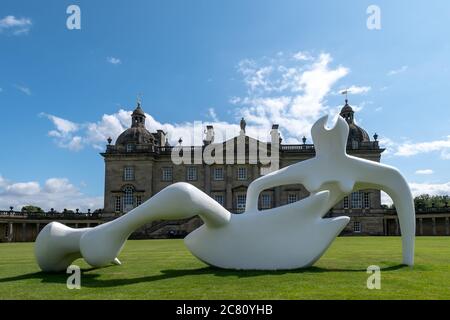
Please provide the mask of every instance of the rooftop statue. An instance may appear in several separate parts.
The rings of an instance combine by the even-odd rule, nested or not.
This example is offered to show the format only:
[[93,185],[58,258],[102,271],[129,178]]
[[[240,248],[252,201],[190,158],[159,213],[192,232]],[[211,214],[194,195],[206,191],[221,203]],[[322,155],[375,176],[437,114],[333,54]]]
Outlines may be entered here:
[[[381,189],[390,195],[396,207],[402,234],[403,264],[413,265],[414,255],[415,217],[412,195],[407,183],[397,169],[383,164],[346,155],[346,147],[349,125],[340,116],[332,129],[325,128],[328,117],[324,116],[314,124],[311,131],[316,153],[314,158],[297,163],[266,175],[252,182],[247,191],[246,211],[242,214],[232,214],[205,193],[188,183],[175,183],[164,189],[144,203],[119,218],[93,228],[73,229],[56,222],[49,223],[38,235],[35,245],[36,260],[43,271],[63,271],[76,259],[82,257],[92,266],[99,267],[113,263],[120,264],[118,257],[125,242],[134,230],[151,221],[184,219],[198,215],[205,223],[185,238],[185,243],[192,254],[205,263],[222,268],[262,270],[294,269],[311,266],[319,259],[350,220],[347,216],[324,218],[327,212],[348,194],[361,189]],[[310,196],[300,201],[260,212],[257,206],[259,194],[266,189],[281,185],[301,183],[310,192]]]

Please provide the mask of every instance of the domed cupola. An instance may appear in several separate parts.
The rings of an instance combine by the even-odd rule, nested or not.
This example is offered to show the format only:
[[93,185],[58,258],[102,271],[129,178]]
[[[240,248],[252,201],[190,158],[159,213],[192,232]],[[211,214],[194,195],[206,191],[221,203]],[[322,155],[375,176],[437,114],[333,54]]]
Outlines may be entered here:
[[138,100],[136,109],[133,112],[131,116],[132,120],[132,125],[119,136],[116,141],[116,146],[118,145],[127,146],[127,149],[131,149],[137,144],[153,144],[155,140],[154,136],[145,128],[145,114],[141,107],[141,104]]
[[364,129],[356,125],[354,121],[354,112],[352,107],[348,104],[348,100],[346,98],[344,107],[341,109],[340,116],[344,118],[348,124],[349,125],[349,129],[348,144],[354,144],[354,142],[360,143],[361,142],[366,142],[370,141],[369,135],[367,133]]

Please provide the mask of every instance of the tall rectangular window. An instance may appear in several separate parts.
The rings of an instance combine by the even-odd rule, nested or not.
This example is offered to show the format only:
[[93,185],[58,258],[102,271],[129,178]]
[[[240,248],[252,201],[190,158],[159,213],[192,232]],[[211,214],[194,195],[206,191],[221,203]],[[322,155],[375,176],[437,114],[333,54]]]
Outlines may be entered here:
[[224,180],[224,168],[220,167],[217,167],[213,169],[213,176],[214,180],[219,181],[220,181]]
[[132,187],[131,186],[127,186],[124,190],[124,198],[123,200],[125,209],[129,208],[134,206],[134,199],[133,195],[134,191]]
[[354,192],[351,194],[352,198],[352,208],[362,208],[362,193],[360,192]]
[[264,209],[268,209],[272,207],[272,198],[270,194],[262,194],[261,197],[261,208]]
[[345,198],[344,196],[343,203],[343,207],[344,209],[348,209],[349,207],[349,198],[347,195]]
[[136,206],[138,206],[142,204],[142,196],[136,196]]
[[368,209],[369,207],[370,209],[370,193],[366,192],[364,194],[364,198],[363,202],[364,208]]
[[126,146],[126,150],[127,152],[131,152],[134,151],[134,145],[132,144],[127,144]]
[[197,167],[187,167],[187,180],[190,181],[196,181],[197,179]]
[[223,206],[224,206],[224,195],[222,194],[214,194],[213,198],[220,204]]
[[119,196],[115,196],[115,212],[120,212],[122,211],[121,202],[121,197]]
[[243,167],[239,167],[237,170],[237,180],[247,180],[247,168]]
[[243,212],[245,211],[246,201],[246,195],[244,194],[239,194],[241,195],[237,195],[236,199],[236,203],[237,211],[238,213]]
[[354,221],[353,224],[353,232],[358,233],[362,232],[361,231],[361,222],[357,221]]
[[130,181],[134,180],[135,176],[134,178],[134,167],[125,167],[124,170],[124,180],[126,181]]
[[288,197],[287,202],[288,204],[293,203],[297,201],[298,201],[298,197],[296,193],[292,193],[288,194]]
[[173,168],[171,167],[166,167],[162,168],[162,180],[165,181],[172,181],[173,177]]

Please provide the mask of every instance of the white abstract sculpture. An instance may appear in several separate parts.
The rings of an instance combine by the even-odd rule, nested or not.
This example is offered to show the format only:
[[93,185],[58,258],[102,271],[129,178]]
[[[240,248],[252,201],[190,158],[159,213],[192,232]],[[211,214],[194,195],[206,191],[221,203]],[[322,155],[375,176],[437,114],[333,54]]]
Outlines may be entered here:
[[[144,203],[126,214],[112,221],[93,228],[73,229],[56,222],[49,223],[36,238],[35,253],[40,268],[44,271],[64,271],[76,258],[83,257],[91,266],[100,267],[113,263],[120,264],[118,257],[126,240],[134,230],[151,221],[183,219],[199,215],[205,224],[185,237],[185,243],[194,256],[208,264],[223,268],[263,270],[292,269],[310,266],[319,259],[349,221],[349,217],[323,218],[326,213],[345,196],[355,190],[370,188],[380,188],[390,195],[396,206],[402,234],[403,254],[403,264],[413,265],[415,224],[414,208],[411,192],[405,180],[395,168],[370,161],[346,155],[346,145],[349,128],[345,121],[339,116],[335,127],[329,130],[324,128],[328,117],[323,117],[316,122],[311,130],[317,156],[264,176],[252,182],[248,188],[246,210],[243,214],[232,214],[202,191],[187,183],[176,183],[164,189]],[[307,199],[260,212],[257,207],[259,193],[265,189],[281,185],[302,183],[311,194]]]

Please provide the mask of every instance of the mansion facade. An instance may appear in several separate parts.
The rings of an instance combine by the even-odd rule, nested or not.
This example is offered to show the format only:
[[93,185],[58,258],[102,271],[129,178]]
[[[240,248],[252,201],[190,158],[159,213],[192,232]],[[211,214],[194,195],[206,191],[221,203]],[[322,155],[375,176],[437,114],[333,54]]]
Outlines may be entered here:
[[[247,160],[230,163],[214,164],[199,163],[174,165],[171,157],[174,146],[169,145],[166,133],[162,130],[151,132],[145,128],[146,117],[139,102],[131,115],[132,121],[131,127],[124,131],[114,143],[109,138],[105,153],[101,153],[105,162],[104,212],[118,216],[126,213],[171,184],[177,182],[188,182],[205,192],[231,212],[238,213],[245,210],[247,188],[251,182],[264,174],[265,166],[248,160],[249,144],[260,142],[245,134],[245,119],[241,120],[241,130],[239,136],[232,139],[245,141]],[[364,190],[353,193],[335,206],[327,216],[347,215],[352,218],[343,233],[348,234],[361,234],[384,235],[387,228],[379,190]],[[347,154],[378,162],[384,149],[379,147],[376,133],[372,141],[364,129],[356,125],[353,110],[347,101],[339,114],[347,121],[350,130],[347,145]],[[260,195],[258,207],[262,210],[276,207],[303,199],[310,194],[300,183],[294,185],[285,185],[265,190]],[[306,143],[307,139],[303,137],[302,144],[283,144],[281,137],[278,149],[280,168],[315,157],[315,145]],[[196,228],[201,222],[197,217],[180,223],[174,222],[162,222],[154,223],[141,230],[135,237],[146,237],[152,233],[163,237],[169,234],[182,236]],[[203,150],[209,145],[214,143],[214,126],[207,126],[206,136],[202,146],[182,146],[183,150]],[[280,137],[278,124],[273,124],[271,134]],[[221,143],[225,149],[227,141]]]

